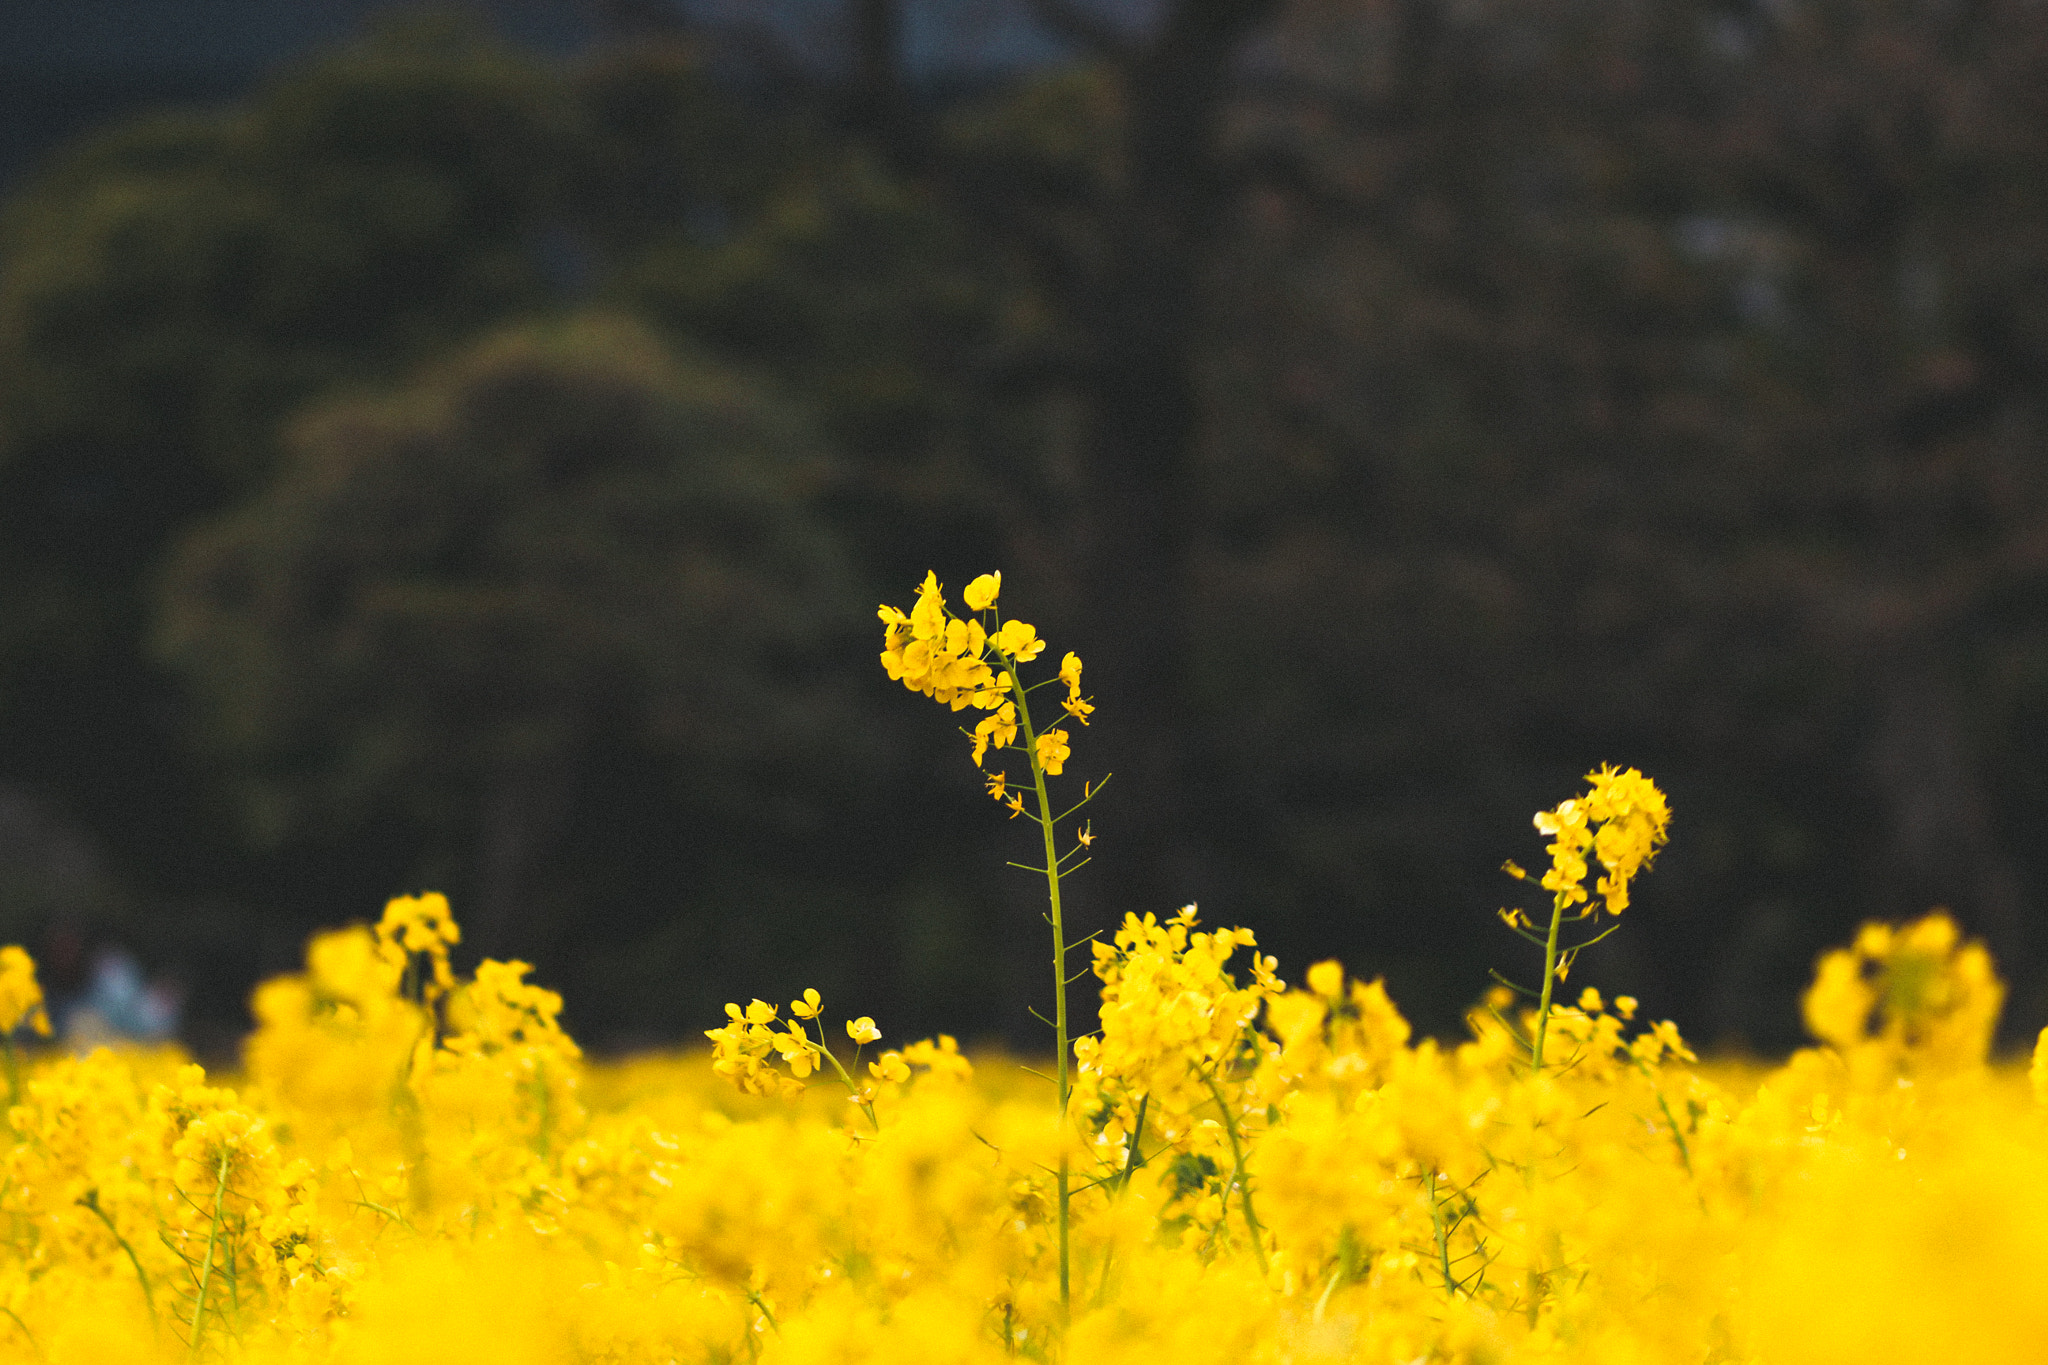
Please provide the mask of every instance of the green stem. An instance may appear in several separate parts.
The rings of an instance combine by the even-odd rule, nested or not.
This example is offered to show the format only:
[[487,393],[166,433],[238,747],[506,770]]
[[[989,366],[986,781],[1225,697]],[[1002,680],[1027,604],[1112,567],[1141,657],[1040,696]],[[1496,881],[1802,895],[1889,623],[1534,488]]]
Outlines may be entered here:
[[1546,940],[1544,977],[1540,997],[1537,1025],[1531,1048],[1531,1074],[1540,1073],[1543,1063],[1543,1054],[1557,965],[1559,940],[1564,909],[1564,895],[1560,893],[1554,896],[1553,911]]
[[127,1256],[138,1279],[153,1321],[156,1315],[152,1288],[148,1277],[131,1245],[121,1233],[109,1215],[99,1203],[97,1189],[93,1189],[75,1201],[99,1217],[119,1246]]
[[[1140,1148],[1149,1100],[1149,1092],[1142,1097],[1137,1111],[1135,1127],[1131,1134],[1125,1167],[1117,1176],[1113,1189],[1112,1199],[1120,1199],[1139,1165],[1143,1164]],[[1116,1245],[1112,1240],[1105,1249],[1102,1271],[1092,1305],[1099,1307],[1106,1295]]]
[[1263,1243],[1262,1230],[1254,1214],[1248,1179],[1245,1172],[1246,1155],[1241,1144],[1234,1116],[1213,1076],[1203,1073],[1203,1077],[1220,1112],[1231,1147],[1234,1165],[1232,1180],[1237,1186],[1241,1197],[1241,1208],[1262,1277],[1269,1275],[1269,1266]]
[[[1011,682],[1037,799],[1037,819],[1042,831],[1054,947],[1053,958],[1057,1068],[1058,1114],[1062,1135],[1065,1129],[1070,1093],[1066,955],[1054,819],[1024,690],[1013,659],[998,651]],[[1070,1308],[1070,1159],[1062,1146],[1057,1173],[1057,1202],[1060,1301],[1063,1315]]]
[[0,1313],[5,1313],[6,1317],[11,1320],[27,1340],[37,1359],[41,1360],[46,1358],[37,1339],[24,1322],[12,1309],[0,1305]]
[[199,1280],[189,1335],[191,1356],[196,1360],[202,1343],[202,1329],[219,1230],[231,1155],[227,1150],[223,1150],[220,1158],[218,1178],[205,1256]]
[[1143,1162],[1139,1149],[1144,1129],[1149,1101],[1149,1091],[1141,1099],[1136,1115],[1136,1126],[1130,1137],[1130,1146],[1125,1167],[1120,1176],[1116,1191],[1119,1197],[1128,1186],[1136,1170]]
[[1443,1214],[1442,1203],[1437,1194],[1438,1175],[1433,1169],[1428,1175],[1433,1233],[1439,1260],[1441,1275],[1447,1294],[1455,1295],[1459,1286],[1452,1272],[1448,1248],[1448,1233]]
[[1688,1144],[1682,1131],[1671,1111],[1663,1093],[1659,1090],[1656,1095],[1660,1110],[1667,1122],[1667,1126],[1688,1176],[1694,1175]]
[[[817,1030],[820,1050],[825,1058],[829,1061],[851,1094],[857,1097],[861,1094],[861,1089],[831,1049],[826,1039],[822,1016],[813,1016],[813,1022]],[[872,1102],[863,1100],[860,1105],[876,1133],[880,1131],[878,1118]]]

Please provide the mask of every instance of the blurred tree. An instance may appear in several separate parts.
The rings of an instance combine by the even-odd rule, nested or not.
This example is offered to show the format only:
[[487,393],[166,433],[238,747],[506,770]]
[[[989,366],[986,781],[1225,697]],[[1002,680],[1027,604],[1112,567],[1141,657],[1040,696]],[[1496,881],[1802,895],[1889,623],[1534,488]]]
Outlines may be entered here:
[[[516,54],[447,18],[401,17],[360,45],[283,76],[249,103],[216,115],[167,116],[112,130],[68,153],[7,206],[0,228],[0,577],[0,766],[108,832],[133,883],[155,896],[220,898],[229,904],[291,903],[289,937],[312,919],[353,913],[451,844],[451,818],[373,787],[440,757],[427,733],[388,728],[385,742],[428,746],[359,763],[306,744],[294,761],[351,771],[370,825],[303,819],[274,804],[266,841],[245,842],[255,749],[231,725],[187,726],[179,686],[143,649],[161,557],[199,520],[270,496],[288,417],[310,401],[393,381],[509,319],[591,301],[641,313],[782,381],[852,459],[818,473],[827,519],[854,532],[855,562],[878,582],[909,582],[934,549],[894,533],[908,520],[946,528],[935,540],[982,558],[990,512],[957,451],[965,423],[1001,432],[1001,417],[964,402],[956,379],[997,310],[942,216],[787,107],[708,83],[693,51],[666,39],[608,52],[567,70]],[[817,829],[821,860],[887,880],[872,828],[850,817]],[[679,750],[610,739],[611,782],[645,781],[642,808],[675,798],[659,765],[633,760]],[[862,780],[920,768],[946,736],[919,732]],[[873,651],[828,630],[811,639],[850,678]],[[765,845],[727,839],[736,861],[786,862]],[[856,818],[886,806],[854,798]]]
[[817,675],[817,647],[859,619],[832,536],[815,514],[826,462],[789,404],[703,361],[670,354],[640,325],[594,317],[491,336],[389,398],[341,400],[295,422],[285,465],[264,492],[182,541],[168,576],[159,648],[201,690],[211,750],[236,759],[257,837],[272,841],[393,807],[437,833],[439,847],[473,850],[461,881],[477,950],[507,956],[560,947],[573,926],[547,876],[558,862],[593,749],[608,732],[681,759],[695,806],[721,805],[769,821],[801,789],[802,773],[828,774],[856,735],[836,697],[845,680]]
[[[1771,619],[1833,687],[1854,728],[1853,771],[1870,789],[1873,819],[1846,845],[1859,855],[1863,905],[1896,914],[1934,902],[1952,902],[1988,940],[2018,988],[2007,1036],[2037,1027],[2048,1012],[2048,945],[2031,925],[2048,870],[2029,827],[2039,819],[2038,749],[2017,747],[2042,704],[2043,626],[2036,604],[2048,569],[2048,480],[2040,457],[2048,399],[2048,193],[2047,14],[2024,2],[1955,6],[1902,2],[1868,5],[1825,3],[1749,14],[1738,28],[1756,68],[1713,146],[1723,198],[1720,271],[1749,296],[1751,345],[1733,367],[1740,403],[1728,414],[1736,449],[1766,447],[1777,465],[1740,512],[1754,539],[1736,559],[1753,619]],[[1763,578],[1780,580],[1764,605]]]
[[[2039,577],[2045,511],[2033,443],[2038,399],[2040,13],[2032,6],[1523,3],[1474,7],[1175,0],[1134,18],[1108,5],[1032,0],[1027,6],[1087,60],[945,114],[921,98],[905,67],[902,6],[893,0],[849,0],[848,113],[893,160],[1031,272],[1050,322],[1019,370],[1079,408],[1073,500],[1024,498],[1050,524],[1077,512],[1081,533],[1027,532],[1011,560],[1068,560],[1106,693],[1144,698],[1143,717],[1099,736],[1124,785],[1098,866],[1120,907],[1225,890],[1287,950],[1325,949],[1333,910],[1371,961],[1411,973],[1431,1025],[1448,1026],[1486,959],[1487,870],[1545,792],[1607,756],[1654,764],[1678,789],[1696,844],[1673,858],[1669,908],[1622,969],[1657,980],[1674,1010],[1777,1045],[1796,1037],[1790,1002],[1816,948],[1870,909],[1953,900],[2021,978],[2039,977],[2012,802],[2032,781],[1988,723],[2013,725],[2039,687],[2037,625],[2017,608]],[[1417,920],[1412,902],[1462,907]]]
[[1004,358],[1013,375],[1051,383],[1080,417],[1057,519],[1015,527],[1009,560],[1042,572],[1066,560],[1068,618],[1082,621],[1078,642],[1105,695],[1125,698],[1123,714],[1095,738],[1095,762],[1115,769],[1114,839],[1097,866],[1110,902],[1169,906],[1202,889],[1196,852],[1214,821],[1200,794],[1209,785],[1195,755],[1202,720],[1189,706],[1191,539],[1200,533],[1196,469],[1203,428],[1202,365],[1207,335],[1206,280],[1217,230],[1238,197],[1239,180],[1224,124],[1246,49],[1282,12],[1278,0],[1170,0],[1141,28],[1121,26],[1082,2],[1030,0],[1030,13],[1087,57],[1087,69],[1042,79],[948,119],[917,98],[906,69],[901,0],[852,0],[848,17],[852,56],[848,112],[892,163],[925,184],[1031,273],[1045,320],[1029,345]]
[[159,894],[219,894],[224,869],[244,865],[203,778],[181,749],[175,690],[143,657],[151,571],[181,526],[260,487],[276,457],[277,422],[311,395],[393,374],[509,311],[537,307],[555,294],[538,229],[557,180],[566,109],[558,79],[541,66],[440,20],[394,25],[362,47],[322,61],[227,113],[163,115],[113,129],[60,156],[0,212],[0,574],[8,585],[0,597],[0,765],[103,831],[133,883]]
[[[1229,318],[1216,388],[1223,512],[1214,676],[1253,696],[1258,660],[1306,660],[1300,686],[1265,690],[1231,738],[1280,839],[1252,864],[1291,868],[1280,890],[1303,906],[1357,904],[1372,953],[1424,974],[1469,955],[1500,889],[1428,870],[1446,856],[1481,871],[1548,786],[1607,756],[1650,764],[1675,790],[1682,830],[1619,974],[1681,1017],[1776,1047],[1798,1038],[1791,1002],[1817,948],[1865,915],[1953,902],[2022,983],[2014,1033],[2043,1022],[2027,888],[2047,872],[2020,831],[2040,797],[2026,716],[2040,698],[2040,622],[2023,605],[2038,586],[2048,506],[2039,463],[2040,197],[2042,16],[2033,6],[1525,4],[1466,10],[1418,4],[1297,9],[1240,117],[1264,177],[1217,276]],[[1422,902],[1469,906],[1448,922],[1395,909],[1433,881]]]
[[[1295,963],[1333,950],[1382,971],[1428,1027],[1451,1028],[1497,952],[1498,859],[1526,851],[1527,816],[1604,758],[1642,763],[1673,789],[1681,830],[1609,964],[1659,1011],[1770,1046],[1796,1038],[1795,994],[1816,948],[1865,913],[1951,900],[2021,979],[2016,1024],[2043,1023],[2048,955],[2028,930],[2048,862],[2025,833],[2042,812],[2048,648],[2036,601],[2048,500],[2041,473],[2044,12],[2029,3],[1443,0],[1022,0],[1076,59],[940,90],[911,61],[900,0],[832,5],[843,48],[782,54],[758,24],[737,48],[654,0],[628,6],[634,38],[562,71],[429,27],[308,69],[226,117],[175,119],[107,138],[51,170],[0,226],[1,766],[198,889],[204,865],[241,855],[241,901],[343,881],[378,890],[471,849],[564,847],[753,911],[717,919],[596,883],[541,890],[519,852],[496,900],[641,917],[579,954],[653,997],[689,951],[712,942],[729,970],[771,972],[781,943],[825,932],[818,963],[887,984],[921,1023],[1023,1005],[980,987],[1008,930],[962,888],[983,866],[954,845],[990,825],[949,733],[891,701],[860,640],[814,632],[802,665],[861,684],[863,753],[823,807],[781,817],[819,777],[734,775],[657,723],[660,670],[608,625],[443,583],[390,619],[419,622],[432,599],[504,669],[470,677],[444,658],[419,704],[454,707],[468,728],[320,691],[401,675],[382,653],[274,681],[275,724],[216,711],[205,745],[281,828],[353,833],[253,861],[226,836],[210,778],[174,750],[181,696],[141,661],[149,565],[200,516],[310,492],[276,463],[283,414],[443,362],[412,396],[341,409],[394,430],[452,397],[480,331],[580,302],[632,314],[767,381],[810,415],[835,456],[803,511],[838,534],[858,601],[1002,563],[1044,624],[1068,621],[1105,707],[1088,752],[1115,770],[1087,909],[1098,917],[1200,897]],[[596,389],[599,370],[654,343],[579,329],[519,341]],[[306,561],[410,553],[395,524],[345,534],[295,513]],[[623,585],[663,558],[608,530],[598,580]],[[672,810],[717,848],[703,863],[660,862]],[[308,659],[343,637],[286,617],[263,629]],[[188,642],[180,666],[220,680],[268,655],[223,653],[212,672]],[[246,555],[299,553],[232,511]],[[316,459],[333,415],[304,426],[290,469]],[[858,912],[818,914],[822,886]],[[892,927],[856,944],[844,921]]]

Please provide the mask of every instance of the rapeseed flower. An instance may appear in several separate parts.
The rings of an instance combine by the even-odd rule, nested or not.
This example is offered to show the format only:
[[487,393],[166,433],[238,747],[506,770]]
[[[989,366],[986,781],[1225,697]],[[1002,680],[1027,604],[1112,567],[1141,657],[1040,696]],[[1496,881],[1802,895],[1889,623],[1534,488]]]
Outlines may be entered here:
[[26,951],[15,945],[0,947],[0,1035],[10,1035],[24,1023],[43,1036],[49,1036],[51,1029],[42,992],[36,978],[34,962]]
[[[1542,1012],[1554,1064],[1531,1058],[1507,988],[1490,991],[1459,1039],[1417,1038],[1383,984],[1317,960],[1291,988],[1247,928],[1204,929],[1198,910],[1133,915],[1087,948],[1101,1022],[1056,1059],[1054,1112],[1007,1066],[975,1067],[946,1034],[861,1057],[883,1032],[868,1015],[845,1021],[851,1061],[834,1052],[820,991],[726,1006],[708,1055],[591,1063],[561,1025],[563,1002],[522,962],[450,963],[459,932],[442,897],[397,898],[378,922],[315,935],[301,970],[261,986],[238,1080],[212,1076],[171,1049],[27,1054],[0,1135],[0,1358],[63,1365],[362,1365],[995,1362],[1380,1365],[1383,1361],[1822,1365],[1845,1359],[2032,1365],[2047,1334],[2048,1030],[2027,1078],[1988,1057],[2003,991],[1987,951],[1946,914],[1863,930],[1819,961],[1804,1009],[1819,1044],[1773,1066],[1701,1065],[1674,1023],[1593,986],[1553,999],[1571,947],[1547,959]],[[1627,888],[1660,847],[1670,813],[1647,778],[1609,768],[1539,822],[1552,847],[1550,931],[1627,909]],[[887,623],[902,671],[950,705],[979,662],[1017,708],[1018,739],[1046,848],[1052,919],[1060,907],[1043,759],[1012,667],[952,618],[930,578],[915,610]],[[34,1024],[42,1002],[27,953],[0,948],[0,1021]],[[969,607],[991,611],[1002,587],[993,573],[969,584]],[[850,1101],[823,1106],[806,1083],[832,1072]]]
[[[1382,986],[1319,961],[1290,989],[1246,929],[1206,930],[1193,910],[1130,918],[1092,951],[1104,1027],[1079,1041],[1072,1142],[1001,1072],[986,1080],[944,1035],[880,1053],[860,1073],[856,1103],[886,1110],[862,1132],[802,1099],[803,1079],[833,1065],[789,1020],[817,1024],[824,998],[729,1006],[712,1059],[590,1064],[560,1028],[560,1000],[519,963],[486,963],[423,1005],[370,928],[319,936],[302,975],[269,984],[244,1087],[157,1052],[31,1058],[0,1149],[0,1359],[312,1365],[724,1361],[1195,1361],[1578,1360],[1823,1362],[1944,1358],[2031,1365],[2048,1318],[2034,1311],[2048,1183],[2048,1115],[2026,1080],[1986,1064],[2000,989],[1986,953],[1945,916],[1868,928],[1821,962],[1808,1005],[1822,1044],[1772,1068],[1701,1068],[1670,1021],[1636,1024],[1637,1001],[1586,987],[1553,1011],[1560,1065],[1532,1072],[1495,1016],[1479,1010],[1463,1043],[1416,1039]],[[1070,1201],[1073,1305],[1059,1312],[1056,1181],[1061,1153],[1077,1165]],[[704,1089],[695,1076],[755,1081],[752,1100]],[[881,1034],[865,1015],[846,1028],[863,1045]],[[415,1030],[400,1046],[383,1021]]]

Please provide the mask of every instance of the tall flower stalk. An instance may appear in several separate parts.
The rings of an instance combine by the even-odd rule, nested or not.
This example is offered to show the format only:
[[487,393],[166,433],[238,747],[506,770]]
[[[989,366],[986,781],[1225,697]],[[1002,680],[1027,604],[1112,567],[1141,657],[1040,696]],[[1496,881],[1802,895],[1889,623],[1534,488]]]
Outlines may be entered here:
[[[1016,816],[1027,816],[1039,824],[1043,845],[1043,865],[1011,864],[1045,876],[1051,929],[1054,1012],[1046,1022],[1055,1034],[1057,1116],[1063,1136],[1068,1123],[1072,1085],[1067,987],[1086,971],[1069,973],[1068,956],[1075,946],[1065,935],[1061,879],[1084,864],[1094,835],[1084,825],[1065,854],[1059,851],[1060,825],[1077,814],[1101,788],[1101,782],[1084,784],[1082,798],[1063,810],[1055,810],[1046,779],[1061,776],[1072,750],[1065,724],[1041,731],[1033,723],[1029,695],[1043,687],[1064,686],[1066,694],[1059,704],[1067,719],[1086,726],[1095,707],[1079,691],[1083,662],[1072,651],[1065,654],[1055,675],[1027,685],[1020,669],[1044,653],[1045,643],[1027,622],[1000,619],[994,608],[1002,585],[999,571],[975,578],[961,594],[972,616],[953,616],[934,572],[927,574],[909,614],[885,604],[877,612],[886,627],[882,663],[891,678],[958,711],[971,706],[986,713],[967,734],[976,766],[985,769],[987,792]],[[1059,1296],[1063,1313],[1071,1306],[1071,1168],[1063,1142],[1056,1173]],[[1005,754],[1021,754],[1030,774],[1029,791],[1013,790],[1001,761]],[[998,765],[988,772],[991,753]]]
[[[1536,1016],[1528,1042],[1531,1074],[1542,1072],[1555,985],[1565,981],[1578,953],[1612,933],[1619,923],[1597,928],[1601,913],[1617,917],[1629,906],[1628,882],[1648,865],[1666,839],[1670,815],[1665,795],[1637,769],[1618,770],[1607,765],[1587,775],[1588,792],[1534,815],[1534,826],[1553,841],[1545,847],[1552,859],[1539,884],[1554,894],[1546,933],[1540,934],[1521,908],[1500,910],[1500,916],[1511,930],[1544,950],[1544,973],[1540,991],[1532,992],[1501,979],[1513,989],[1538,998]],[[1598,901],[1588,894],[1589,852],[1598,859],[1603,871],[1594,888]],[[1576,943],[1563,942],[1567,926],[1587,931]],[[1512,861],[1504,869],[1520,880],[1529,875]]]

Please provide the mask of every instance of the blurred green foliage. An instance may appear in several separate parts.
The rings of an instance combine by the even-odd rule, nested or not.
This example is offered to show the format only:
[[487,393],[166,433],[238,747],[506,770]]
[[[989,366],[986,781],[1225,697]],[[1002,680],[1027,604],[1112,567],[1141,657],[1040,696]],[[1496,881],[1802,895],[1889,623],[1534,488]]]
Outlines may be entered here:
[[1076,911],[1091,924],[1200,897],[1208,918],[1255,925],[1287,970],[1341,952],[1432,1028],[1451,1027],[1495,960],[1500,858],[1529,854],[1528,818],[1601,760],[1641,765],[1671,791],[1678,827],[1604,971],[1705,1035],[1789,1043],[1812,954],[1863,916],[1952,903],[2016,978],[2015,1028],[2048,1023],[2048,944],[2039,933],[2048,633],[2037,604],[2047,563],[2048,17],[2035,6],[1530,0],[1495,6],[1172,0],[1148,30],[1101,30],[1048,3],[1078,58],[943,98],[908,85],[879,23],[837,77],[738,79],[717,40],[631,40],[555,65],[445,18],[406,18],[224,110],[117,126],[68,149],[0,210],[0,777],[103,840],[126,887],[104,914],[195,983],[199,1011],[223,1019],[311,925],[369,913],[390,892],[445,886],[487,946],[534,955],[597,1042],[680,1036],[729,997],[814,985],[897,1028],[1025,1033],[1001,963],[1033,942],[1027,903],[984,881],[1005,836],[948,729],[893,695],[874,670],[871,610],[935,566],[950,584],[997,565],[1027,618],[1083,651],[1102,710],[1090,750],[1118,775]]

